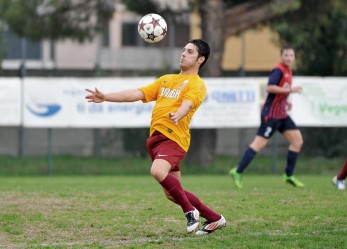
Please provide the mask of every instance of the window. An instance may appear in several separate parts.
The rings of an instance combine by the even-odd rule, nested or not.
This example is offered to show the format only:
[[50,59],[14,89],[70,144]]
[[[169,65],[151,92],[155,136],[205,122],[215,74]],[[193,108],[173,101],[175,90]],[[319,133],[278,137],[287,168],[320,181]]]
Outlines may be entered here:
[[109,27],[107,29],[106,28],[102,34],[102,47],[109,47],[110,43],[109,38],[110,40],[110,36]]
[[8,31],[4,33],[4,37],[5,49],[4,48],[5,55],[5,59],[22,59],[22,53],[24,50],[26,51],[25,56],[26,59],[41,59],[41,42],[34,41],[26,39],[27,38],[22,38],[15,34]]
[[136,46],[140,45],[140,40],[137,29],[137,24],[135,23],[123,23],[122,26],[122,46]]
[[175,27],[175,46],[178,47],[184,47],[190,39],[190,26],[187,24],[177,24]]

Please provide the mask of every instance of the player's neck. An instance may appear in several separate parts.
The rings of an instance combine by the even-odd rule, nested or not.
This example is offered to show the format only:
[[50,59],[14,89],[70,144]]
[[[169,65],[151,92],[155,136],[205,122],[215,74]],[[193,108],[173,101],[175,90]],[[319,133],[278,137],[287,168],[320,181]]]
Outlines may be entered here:
[[194,69],[192,68],[190,69],[186,69],[188,70],[181,69],[180,74],[185,75],[194,75],[198,74],[198,70],[194,68]]

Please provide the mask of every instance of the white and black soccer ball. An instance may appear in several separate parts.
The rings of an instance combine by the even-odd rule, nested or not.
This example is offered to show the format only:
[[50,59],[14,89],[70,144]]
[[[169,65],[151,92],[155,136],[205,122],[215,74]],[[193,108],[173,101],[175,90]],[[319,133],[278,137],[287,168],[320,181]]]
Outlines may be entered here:
[[142,39],[147,42],[151,43],[155,43],[160,41],[166,36],[167,30],[167,24],[164,18],[157,14],[153,13],[143,16],[139,22],[138,27],[138,32]]

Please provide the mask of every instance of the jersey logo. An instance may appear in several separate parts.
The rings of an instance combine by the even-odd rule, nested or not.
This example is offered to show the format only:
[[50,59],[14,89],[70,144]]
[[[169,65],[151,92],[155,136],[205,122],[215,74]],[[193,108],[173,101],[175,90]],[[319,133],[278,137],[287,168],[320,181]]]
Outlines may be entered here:
[[182,83],[181,84],[178,88],[181,89],[183,88],[188,84],[189,80],[186,80]]
[[159,97],[162,97],[174,99],[178,99],[180,94],[181,90],[177,89],[163,88],[165,87],[161,88],[161,91]]

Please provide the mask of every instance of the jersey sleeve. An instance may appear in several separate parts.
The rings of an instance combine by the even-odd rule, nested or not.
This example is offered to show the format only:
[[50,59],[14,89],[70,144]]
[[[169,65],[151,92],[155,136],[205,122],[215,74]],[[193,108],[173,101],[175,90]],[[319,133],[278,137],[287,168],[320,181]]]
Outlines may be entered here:
[[277,68],[276,68],[272,70],[269,77],[268,84],[269,85],[278,85],[280,82],[282,77],[282,73],[281,69]]
[[144,99],[141,101],[145,103],[149,102],[154,101],[157,99],[159,90],[161,85],[162,77],[160,77],[152,83],[146,86],[138,88],[138,89],[144,93]]
[[206,88],[205,83],[201,80],[200,80],[189,86],[189,89],[183,98],[184,100],[188,100],[192,101],[193,107],[194,108],[195,108],[201,105],[201,104],[204,100],[206,96]]

